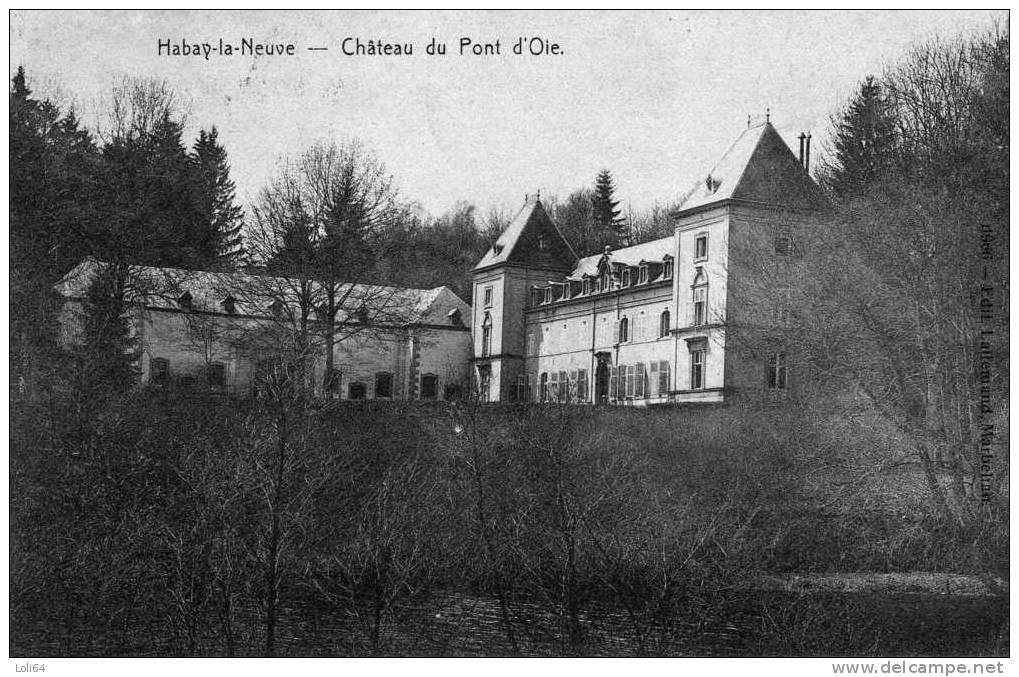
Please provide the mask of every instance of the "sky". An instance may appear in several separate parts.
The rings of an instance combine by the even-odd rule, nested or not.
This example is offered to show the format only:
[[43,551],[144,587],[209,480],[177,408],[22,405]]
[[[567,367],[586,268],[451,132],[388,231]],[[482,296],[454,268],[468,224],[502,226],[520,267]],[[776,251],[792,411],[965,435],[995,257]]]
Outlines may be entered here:
[[[295,155],[318,141],[359,139],[386,164],[403,196],[437,215],[466,199],[484,213],[493,208],[515,213],[529,192],[561,196],[592,183],[600,169],[611,169],[622,204],[637,210],[674,201],[706,173],[746,126],[747,115],[762,116],[770,108],[770,119],[792,148],[802,130],[823,141],[829,116],[845,102],[862,78],[898,61],[914,42],[978,31],[1006,19],[1005,11],[846,11],[582,12],[502,11],[472,12],[138,11],[11,11],[10,70],[24,65],[34,94],[74,108],[90,128],[101,124],[103,106],[116,82],[135,77],[163,79],[178,93],[188,112],[187,139],[215,124],[229,157],[240,200],[248,205],[286,155]],[[240,45],[245,37],[257,44],[294,44],[294,55],[175,56],[160,52],[159,41]],[[413,55],[345,55],[345,38],[412,46]],[[557,43],[557,53],[514,55],[512,48],[522,36],[543,48]],[[459,53],[462,37],[474,44],[499,43],[499,54]],[[433,38],[447,47],[446,55],[427,55],[425,49]]]

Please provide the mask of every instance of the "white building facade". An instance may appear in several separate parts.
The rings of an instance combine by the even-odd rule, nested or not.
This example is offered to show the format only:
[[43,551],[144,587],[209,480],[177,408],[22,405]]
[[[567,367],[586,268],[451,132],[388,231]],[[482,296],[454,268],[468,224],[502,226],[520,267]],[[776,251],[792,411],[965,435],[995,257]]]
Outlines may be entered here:
[[786,391],[790,386],[790,356],[781,344],[763,353],[726,342],[736,321],[743,327],[759,327],[763,336],[775,318],[769,299],[789,296],[790,289],[764,289],[764,310],[759,296],[732,293],[733,281],[747,290],[762,282],[761,269],[780,269],[784,260],[797,254],[795,244],[801,229],[823,227],[829,204],[804,167],[770,123],[748,128],[688,196],[675,214],[675,233],[662,239],[578,259],[537,198],[531,199],[474,270],[473,326],[474,340],[474,375],[483,399],[498,401],[558,401],[642,405],[671,402],[721,402],[739,392]]

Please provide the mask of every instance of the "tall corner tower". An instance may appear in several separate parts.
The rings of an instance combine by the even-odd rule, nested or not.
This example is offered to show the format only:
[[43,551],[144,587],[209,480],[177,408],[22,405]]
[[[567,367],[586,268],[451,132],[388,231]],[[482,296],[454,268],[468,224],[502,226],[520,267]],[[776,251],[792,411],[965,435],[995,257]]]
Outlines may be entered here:
[[578,258],[553,222],[538,197],[528,197],[522,209],[473,270],[472,327],[474,355],[472,373],[480,398],[487,401],[506,401],[511,399],[519,375],[523,373],[525,354],[524,312],[529,300],[531,287],[560,279],[572,270]]

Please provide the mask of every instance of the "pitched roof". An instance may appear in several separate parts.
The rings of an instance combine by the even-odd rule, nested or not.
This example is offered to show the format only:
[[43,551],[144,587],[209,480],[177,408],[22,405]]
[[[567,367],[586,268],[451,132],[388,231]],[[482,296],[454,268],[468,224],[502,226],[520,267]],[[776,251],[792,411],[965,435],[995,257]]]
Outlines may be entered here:
[[[192,308],[209,312],[224,313],[223,303],[229,296],[234,302],[233,312],[240,315],[265,316],[272,314],[271,306],[280,299],[290,305],[296,305],[301,294],[299,279],[239,272],[199,271],[131,265],[128,282],[128,292],[131,302],[162,309],[175,310],[181,307],[179,300],[185,293],[190,294]],[[363,307],[369,307],[379,318],[395,324],[448,324],[450,311],[459,310],[463,316],[469,312],[469,306],[447,287],[420,289],[377,285],[344,283],[338,289],[338,296],[344,300],[338,319],[342,321]],[[84,298],[98,270],[105,263],[89,257],[77,265],[54,286],[63,297]],[[321,293],[323,286],[316,282],[310,282],[313,298]]]
[[730,199],[802,210],[827,209],[829,202],[769,121],[744,130],[708,174],[691,188],[677,213],[721,202]]
[[[474,270],[507,263],[522,263],[534,266],[544,265],[554,268],[568,268],[573,266],[577,258],[571,247],[549,216],[539,198],[529,198],[518,214],[476,266]],[[539,239],[543,236],[548,238],[547,245],[544,249],[539,246]]]
[[[670,236],[632,246],[609,251],[608,258],[611,263],[637,267],[642,261],[649,261],[662,262],[666,256],[673,256],[674,237]],[[598,275],[598,265],[606,254],[602,253],[581,258],[568,277],[574,280],[579,280],[584,275]]]

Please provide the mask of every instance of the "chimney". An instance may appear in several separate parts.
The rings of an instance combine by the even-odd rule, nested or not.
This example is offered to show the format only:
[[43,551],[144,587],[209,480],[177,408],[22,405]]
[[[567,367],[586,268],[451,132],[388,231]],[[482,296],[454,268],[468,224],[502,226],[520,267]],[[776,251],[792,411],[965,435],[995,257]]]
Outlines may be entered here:
[[801,166],[805,166],[804,163],[804,155],[806,134],[802,132],[801,133],[798,138],[799,140],[799,161]]
[[806,136],[806,140],[804,162],[804,166],[805,170],[809,173],[810,169],[810,146],[811,136],[809,131]]

